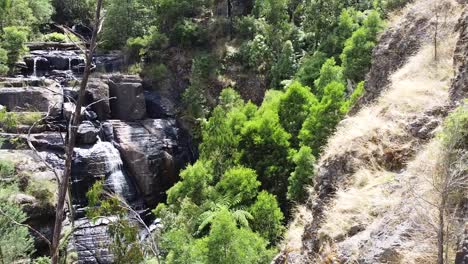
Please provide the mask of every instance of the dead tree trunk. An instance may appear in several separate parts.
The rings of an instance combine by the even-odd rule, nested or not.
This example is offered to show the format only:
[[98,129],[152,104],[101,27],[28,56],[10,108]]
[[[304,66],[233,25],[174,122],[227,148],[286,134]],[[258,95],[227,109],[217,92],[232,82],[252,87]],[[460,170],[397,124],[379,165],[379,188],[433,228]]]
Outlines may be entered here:
[[62,229],[62,225],[64,214],[64,207],[68,189],[71,172],[72,159],[77,135],[77,130],[81,117],[81,110],[84,100],[87,83],[91,72],[92,58],[97,45],[97,36],[99,32],[101,24],[101,16],[102,0],[97,0],[97,4],[95,16],[95,22],[92,36],[89,48],[86,53],[86,63],[82,81],[80,86],[79,95],[73,116],[71,124],[68,128],[68,132],[66,146],[66,156],[65,167],[62,179],[60,182],[56,212],[56,217],[54,227],[53,237],[51,249],[52,264],[57,264],[59,259],[59,248],[60,236]]
[[437,246],[438,250],[437,257],[437,263],[440,264],[444,264],[444,238],[445,234],[444,230],[445,224],[444,216],[446,205],[446,198],[444,194],[443,194],[441,198],[442,198],[438,209],[438,220],[437,241]]

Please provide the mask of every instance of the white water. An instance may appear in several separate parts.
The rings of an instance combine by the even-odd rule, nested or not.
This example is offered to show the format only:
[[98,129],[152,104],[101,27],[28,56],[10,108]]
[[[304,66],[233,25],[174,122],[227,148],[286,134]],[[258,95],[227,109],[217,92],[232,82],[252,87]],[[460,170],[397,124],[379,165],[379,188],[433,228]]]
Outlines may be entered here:
[[71,65],[72,60],[69,56],[68,61],[68,70],[72,70],[72,63]]
[[31,76],[36,77],[37,77],[37,62],[39,58],[40,57],[34,57],[33,62],[34,62],[33,67],[33,75]]
[[135,195],[135,191],[131,182],[123,170],[123,162],[117,149],[109,142],[101,141],[98,137],[98,142],[88,149],[84,148],[76,148],[76,154],[86,159],[93,160],[99,163],[103,163],[103,169],[102,173],[106,175],[105,185],[116,194],[128,200],[132,200]]

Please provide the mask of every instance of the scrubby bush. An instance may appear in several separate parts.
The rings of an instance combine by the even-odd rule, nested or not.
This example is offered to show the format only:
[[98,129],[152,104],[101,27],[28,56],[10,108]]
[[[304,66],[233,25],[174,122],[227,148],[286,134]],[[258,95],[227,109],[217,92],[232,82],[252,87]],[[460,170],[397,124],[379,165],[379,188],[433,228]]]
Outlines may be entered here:
[[50,42],[65,42],[67,41],[67,37],[64,34],[56,32],[52,32],[54,33],[50,33],[43,36],[43,41]]
[[249,15],[248,16],[244,16],[238,17],[235,18],[234,29],[237,36],[244,39],[250,39],[254,37],[256,30],[256,22],[254,17]]
[[52,33],[47,34],[42,37],[43,41],[48,42],[58,42],[62,43],[67,42],[80,42],[80,39],[76,36],[72,34],[65,35],[65,34],[60,33],[56,32],[52,32]]
[[27,218],[25,213],[24,213],[19,205],[14,204],[2,199],[0,202],[0,210],[3,212],[0,216],[0,262],[5,263],[16,263],[28,258],[32,252],[33,248],[33,240],[30,235],[27,227],[18,225],[17,223],[23,223]]
[[0,75],[5,75],[7,74],[9,70],[8,63],[8,55],[6,50],[2,48],[0,48]]
[[172,43],[186,47],[190,47],[196,45],[201,45],[206,43],[208,34],[207,35],[206,29],[190,19],[185,19],[178,22],[175,26],[174,30],[172,34]]
[[41,204],[53,204],[53,198],[54,194],[51,192],[51,188],[48,187],[49,183],[50,182],[40,181],[30,181],[30,182],[27,187],[26,192],[31,195],[35,197]]
[[0,160],[0,178],[11,178],[14,176],[15,172],[15,164],[11,160],[1,159]]
[[28,29],[23,27],[7,27],[3,29],[4,33],[3,35],[3,39],[1,43],[1,47],[6,50],[8,55],[7,64],[11,71],[13,69],[15,64],[19,59],[23,55],[27,52],[27,47],[24,45],[28,38]]
[[1,112],[0,110],[0,127],[7,129],[12,129],[19,125],[32,125],[41,119],[42,115],[40,112],[6,112],[6,110],[2,110]]

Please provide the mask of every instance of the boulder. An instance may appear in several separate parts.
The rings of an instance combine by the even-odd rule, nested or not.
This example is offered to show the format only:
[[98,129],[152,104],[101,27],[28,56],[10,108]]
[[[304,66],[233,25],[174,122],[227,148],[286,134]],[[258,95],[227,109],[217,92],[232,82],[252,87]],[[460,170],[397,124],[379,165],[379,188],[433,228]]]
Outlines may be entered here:
[[97,137],[100,131],[99,129],[95,127],[93,123],[89,121],[84,121],[83,123],[79,125],[77,133],[77,140],[78,144],[85,144],[83,145],[93,144],[97,141]]
[[86,95],[86,100],[87,104],[92,104],[91,109],[97,114],[97,118],[102,121],[110,118],[111,116],[109,97],[109,86],[104,82],[98,79],[90,79],[87,86]]
[[20,205],[33,204],[37,202],[37,199],[33,196],[21,193],[17,193],[9,197],[10,202],[12,202]]
[[52,85],[47,88],[41,87],[10,88],[0,88],[0,104],[5,106],[9,111],[22,112],[31,112],[35,111],[42,112],[48,112],[50,108],[50,115],[58,115],[62,106],[63,100],[60,87]]
[[110,96],[114,98],[110,101],[110,105],[112,116],[112,118],[129,121],[137,120],[141,119],[145,116],[146,112],[146,107],[143,87],[141,83],[138,79],[134,79],[123,76],[125,77],[113,78],[109,79]]
[[175,120],[149,119],[138,122],[126,122],[115,120],[110,121],[114,127],[115,139],[122,154],[123,159],[131,174],[135,179],[140,191],[148,205],[152,206],[165,197],[165,191],[175,183],[178,179],[178,173],[191,159],[191,157],[187,142],[181,130],[177,128]]

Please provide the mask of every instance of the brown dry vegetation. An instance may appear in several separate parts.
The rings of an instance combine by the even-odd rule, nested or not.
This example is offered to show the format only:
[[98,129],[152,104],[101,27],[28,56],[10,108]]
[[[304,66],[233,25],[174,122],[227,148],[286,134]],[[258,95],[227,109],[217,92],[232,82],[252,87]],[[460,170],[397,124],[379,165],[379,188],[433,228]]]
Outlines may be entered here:
[[[448,91],[453,75],[453,55],[457,37],[452,31],[461,12],[462,7],[453,1],[442,1],[452,6],[441,18],[438,36],[438,60],[434,61],[434,45],[431,39],[424,40],[426,44],[397,71],[392,75],[389,87],[374,104],[366,107],[356,114],[343,120],[323,151],[318,166],[319,170],[341,159],[342,170],[332,179],[337,188],[333,201],[325,208],[323,222],[317,235],[321,244],[321,252],[316,259],[316,263],[327,263],[332,259],[344,263],[434,263],[436,259],[436,236],[433,228],[436,209],[424,200],[434,200],[434,189],[427,177],[434,172],[437,154],[441,148],[436,139],[429,140],[438,132],[448,105]],[[303,229],[302,223],[310,221],[310,211],[301,207],[286,236],[283,248],[298,255],[301,250],[298,243]],[[421,0],[401,11],[416,10],[427,16],[441,1]],[[427,126],[424,136],[417,135],[412,129],[419,120],[424,120],[422,127]],[[397,24],[400,17],[395,16],[390,19],[390,24]],[[316,199],[312,193],[310,200]]]

